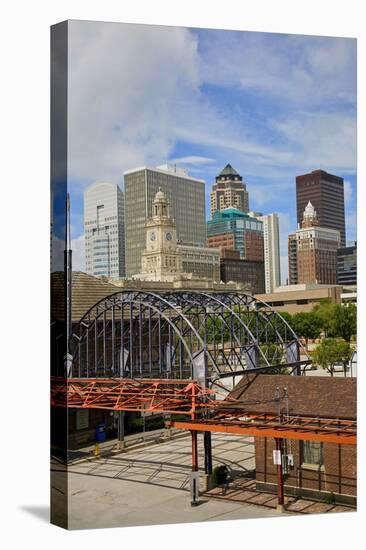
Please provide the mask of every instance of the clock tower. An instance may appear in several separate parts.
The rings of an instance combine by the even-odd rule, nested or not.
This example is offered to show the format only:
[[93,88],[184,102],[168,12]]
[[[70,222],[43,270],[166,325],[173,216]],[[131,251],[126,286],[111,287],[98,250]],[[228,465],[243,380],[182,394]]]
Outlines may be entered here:
[[146,279],[160,281],[172,281],[178,277],[182,272],[182,262],[180,250],[177,246],[177,241],[176,228],[174,220],[170,215],[170,206],[168,198],[160,187],[154,198],[152,205],[152,216],[147,220],[146,227],[146,248],[142,255],[142,271],[141,275]]

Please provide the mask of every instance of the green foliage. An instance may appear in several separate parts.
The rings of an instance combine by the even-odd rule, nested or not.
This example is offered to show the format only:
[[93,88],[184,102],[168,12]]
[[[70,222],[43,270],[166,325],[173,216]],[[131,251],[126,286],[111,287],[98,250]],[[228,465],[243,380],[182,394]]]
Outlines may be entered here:
[[357,331],[357,309],[355,304],[351,303],[346,305],[336,305],[334,310],[333,331],[334,335],[341,337],[347,342],[351,342],[352,336],[355,336]]
[[212,478],[213,482],[215,486],[224,484],[227,482],[228,474],[228,469],[226,465],[219,465],[221,466],[217,466],[213,469]]
[[291,328],[295,328],[293,326],[294,324],[293,317],[294,316],[287,312],[281,312],[281,315],[284,320],[289,324]]
[[334,322],[335,314],[335,304],[329,299],[324,299],[318,304],[314,307],[312,313],[316,315],[316,317],[320,320],[320,324],[321,328],[326,336],[332,335],[332,327]]
[[328,370],[333,377],[334,371],[335,363],[343,363],[344,367],[345,368],[352,355],[352,350],[349,343],[343,340],[335,338],[324,338],[320,344],[317,347],[313,354],[313,362],[322,368]]
[[301,312],[294,315],[292,320],[293,324],[293,328],[297,336],[305,338],[307,344],[309,339],[314,339],[319,338],[321,333],[322,323],[320,318],[313,312]]
[[325,503],[331,505],[331,504],[335,504],[336,502],[335,496],[333,492],[329,493],[331,494],[326,495],[325,500],[324,498]]
[[[278,357],[278,345],[271,343],[269,344],[264,344],[260,346],[260,348],[266,357],[270,364],[277,364],[281,361]],[[259,358],[261,364],[262,361],[262,356],[260,354]],[[263,362],[264,363],[259,365],[261,366],[265,366],[267,365]]]

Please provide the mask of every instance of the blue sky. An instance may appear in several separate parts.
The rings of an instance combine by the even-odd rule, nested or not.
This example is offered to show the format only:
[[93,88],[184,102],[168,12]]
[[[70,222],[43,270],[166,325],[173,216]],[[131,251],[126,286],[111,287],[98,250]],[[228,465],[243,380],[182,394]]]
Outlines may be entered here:
[[347,240],[356,239],[356,41],[352,39],[246,32],[72,21],[69,33],[69,154],[68,176],[72,210],[72,231],[75,269],[83,269],[82,195],[85,187],[96,181],[112,181],[123,187],[123,171],[142,165],[155,166],[169,161],[186,167],[191,175],[206,180],[206,197],[218,172],[229,162],[241,173],[247,185],[251,209],[279,213],[280,219],[282,280],[287,276],[287,234],[296,228],[295,199],[295,175],[321,168],[345,178]]

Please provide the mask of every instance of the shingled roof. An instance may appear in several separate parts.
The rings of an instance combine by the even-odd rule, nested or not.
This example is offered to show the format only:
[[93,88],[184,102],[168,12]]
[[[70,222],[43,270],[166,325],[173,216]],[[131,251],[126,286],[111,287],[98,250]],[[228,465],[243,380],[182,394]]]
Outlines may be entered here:
[[[318,416],[322,418],[356,419],[356,378],[352,378],[321,376],[301,376],[254,374],[247,373],[241,380],[230,394],[231,397],[241,401],[248,412],[278,414],[278,403],[275,399],[276,387],[280,389],[280,397],[284,397],[284,387],[287,386],[289,411],[289,415],[306,416]],[[281,411],[284,412],[285,402],[282,398],[281,403]]]
[[[93,305],[100,300],[109,295],[121,291],[118,287],[104,280],[82,272],[72,272],[72,320],[77,323]],[[64,272],[55,272],[51,274],[51,316],[53,320],[63,320],[64,316],[64,291],[63,287],[64,283]]]

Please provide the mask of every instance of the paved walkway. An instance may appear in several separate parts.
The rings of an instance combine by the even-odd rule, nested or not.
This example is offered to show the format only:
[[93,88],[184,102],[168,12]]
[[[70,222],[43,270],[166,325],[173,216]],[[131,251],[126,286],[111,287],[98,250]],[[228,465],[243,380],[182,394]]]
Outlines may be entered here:
[[[251,504],[212,499],[204,495],[200,497],[201,504],[196,507],[190,507],[191,441],[189,436],[136,450],[73,464],[68,467],[69,525],[71,529],[161,524],[261,517],[279,515],[275,510]],[[248,473],[254,466],[254,448],[252,438],[218,434],[213,436],[214,465],[226,463],[236,475]],[[62,481],[65,476],[61,467],[55,463],[52,469],[57,470],[54,480],[53,495],[57,498],[63,490]],[[203,467],[203,452],[202,437],[199,437],[199,462]]]
[[[69,528],[74,529],[149,525],[275,516],[282,515],[275,510],[276,500],[273,494],[255,492],[253,472],[255,466],[253,438],[226,434],[213,434],[212,440],[213,456],[213,466],[224,464],[228,466],[234,481],[227,489],[217,488],[200,496],[200,506],[190,507],[191,440],[188,436],[141,448],[131,448],[128,452],[104,456],[70,464],[67,469],[67,484],[64,467],[54,462],[53,493],[56,510],[61,501],[57,499],[66,489],[69,497]],[[292,499],[285,514],[347,511],[347,507],[332,506],[309,501]],[[199,464],[202,472],[204,462],[202,434],[198,436]]]

